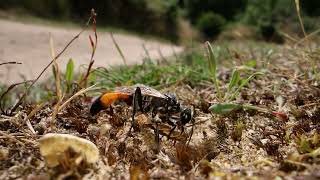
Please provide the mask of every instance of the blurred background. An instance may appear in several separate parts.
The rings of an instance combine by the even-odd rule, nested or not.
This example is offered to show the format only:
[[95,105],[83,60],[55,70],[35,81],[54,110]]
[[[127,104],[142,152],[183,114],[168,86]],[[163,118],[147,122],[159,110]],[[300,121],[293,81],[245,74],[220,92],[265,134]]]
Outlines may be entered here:
[[[295,0],[89,0],[1,0],[0,5],[0,62],[11,61],[19,61],[22,65],[5,66],[0,69],[0,80],[6,83],[11,83],[34,78],[51,61],[49,39],[52,35],[56,51],[61,49],[80,31],[80,27],[85,23],[90,15],[90,11],[93,7],[97,13],[98,37],[98,44],[94,66],[106,67],[124,64],[123,60],[110,37],[110,31],[114,32],[114,36],[124,54],[127,64],[134,64],[141,63],[145,57],[162,59],[177,54],[190,45],[207,41],[231,40],[242,42],[250,40],[255,41],[263,41],[281,44],[299,39],[304,37],[297,14]],[[90,29],[75,42],[59,60],[61,67],[66,67],[69,58],[73,58],[77,67],[88,63],[91,55],[91,49],[88,37],[92,33]],[[320,29],[320,0],[300,0],[301,14],[306,33],[311,33]]]
[[[28,14],[44,18],[65,21],[84,22],[88,16],[91,8],[94,8],[98,14],[98,25],[125,29],[139,33],[145,34],[145,33],[164,38],[176,43],[183,42],[193,39],[214,39],[219,37],[228,38],[251,38],[277,42],[283,42],[283,33],[291,35],[301,35],[301,31],[298,19],[294,0],[115,0],[93,0],[89,1],[85,0],[6,0],[0,2],[0,9],[18,14]],[[320,0],[302,0],[300,5],[306,31],[311,32],[319,28],[320,12]]]

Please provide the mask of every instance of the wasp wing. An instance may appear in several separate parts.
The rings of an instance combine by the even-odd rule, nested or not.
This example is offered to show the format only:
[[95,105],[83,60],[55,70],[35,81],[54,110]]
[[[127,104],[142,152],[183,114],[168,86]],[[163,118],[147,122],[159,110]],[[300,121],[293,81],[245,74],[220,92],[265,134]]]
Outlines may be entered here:
[[121,87],[116,87],[114,91],[115,92],[124,93],[128,94],[133,95],[135,91],[135,88],[132,86],[119,86]]
[[156,97],[163,98],[167,98],[166,96],[157,90],[148,86],[141,84],[137,84],[133,86],[136,88],[136,87],[140,87],[142,94],[143,95],[151,96]]
[[167,98],[166,96],[155,89],[150,87],[143,84],[136,84],[132,86],[123,86],[115,88],[115,92],[120,92],[124,93],[131,94],[133,95],[137,87],[139,87],[143,96],[149,96],[161,98]]

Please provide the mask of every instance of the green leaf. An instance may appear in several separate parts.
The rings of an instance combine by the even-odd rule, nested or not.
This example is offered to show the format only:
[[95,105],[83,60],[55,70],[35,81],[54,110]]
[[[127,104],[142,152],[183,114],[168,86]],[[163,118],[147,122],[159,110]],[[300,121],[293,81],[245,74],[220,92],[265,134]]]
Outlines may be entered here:
[[217,103],[219,104],[215,104],[209,107],[209,110],[216,114],[220,114],[227,115],[235,111],[243,108],[243,106],[239,104],[229,103]]
[[229,100],[231,101],[232,100],[237,96],[243,87],[247,85],[250,81],[252,79],[256,76],[258,75],[262,75],[265,74],[261,72],[258,72],[254,73],[245,80],[241,82],[240,86],[238,88],[232,95]]
[[[217,65],[216,58],[215,58],[213,50],[211,44],[208,42],[206,42],[207,48],[208,64],[209,62],[209,69],[212,75],[215,76],[216,76],[216,71]],[[215,78],[217,77],[213,77]]]
[[320,147],[316,149],[311,151],[312,152],[308,153],[308,157],[309,156],[313,158],[316,158],[320,156]]
[[248,67],[255,68],[257,65],[257,61],[254,59],[247,61],[244,65]]
[[70,58],[67,65],[66,69],[65,78],[68,84],[70,85],[72,83],[73,79],[74,67],[74,63],[72,59]]
[[217,93],[219,100],[222,98],[219,87],[217,78],[216,74],[217,64],[216,58],[215,58],[213,50],[211,45],[210,42],[207,41],[206,43],[207,53],[208,58],[209,70],[213,79],[214,85],[217,92]]
[[231,92],[231,91],[238,83],[240,79],[240,74],[237,69],[235,69],[232,74],[232,76],[228,86],[228,93]]
[[301,135],[300,140],[299,138],[300,142],[298,142],[299,147],[298,147],[302,154],[303,153],[309,153],[313,151],[312,147],[311,149],[311,144],[308,140],[304,135]]
[[90,73],[88,77],[89,82],[95,82],[96,80],[96,74],[92,73]]

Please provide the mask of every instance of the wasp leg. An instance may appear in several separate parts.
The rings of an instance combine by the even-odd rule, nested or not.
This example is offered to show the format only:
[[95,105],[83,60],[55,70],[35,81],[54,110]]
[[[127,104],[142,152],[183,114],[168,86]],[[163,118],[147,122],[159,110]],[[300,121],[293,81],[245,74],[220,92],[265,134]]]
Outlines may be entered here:
[[190,142],[194,132],[195,122],[194,115],[195,117],[195,105],[192,106],[191,117],[192,127],[189,139],[188,140],[187,144],[188,146]]
[[135,91],[135,96],[134,94],[135,98],[134,96],[135,102],[136,103],[138,104],[134,106],[137,106],[138,105],[139,109],[142,113],[144,112],[143,107],[143,102],[141,90],[138,86]]
[[194,121],[192,127],[191,132],[189,138],[187,142],[187,144],[188,146],[190,142],[193,135],[194,129]]
[[157,122],[156,124],[155,135],[156,149],[156,153],[159,153],[160,151],[160,141],[159,126]]
[[115,113],[114,112],[113,106],[112,108],[111,104],[107,110],[107,114],[111,115],[112,117]]
[[169,140],[172,133],[173,133],[177,126],[178,125],[174,125],[172,129],[170,131],[167,137]]
[[184,126],[181,126],[180,129],[180,134],[181,136],[184,132]]
[[131,126],[128,133],[126,138],[127,138],[135,124],[135,120],[134,118],[138,108],[139,106],[140,111],[143,111],[142,104],[142,98],[141,89],[138,87],[137,87],[133,96],[133,101],[132,106],[133,104],[132,117],[132,121]]
[[[161,122],[164,122],[170,125],[170,126],[174,126],[173,127],[170,131],[168,136],[166,136],[168,140],[169,139],[171,134],[172,134],[175,129],[177,125],[169,119],[167,121],[166,119],[163,121]],[[165,136],[162,136],[161,141],[162,139],[162,138]]]

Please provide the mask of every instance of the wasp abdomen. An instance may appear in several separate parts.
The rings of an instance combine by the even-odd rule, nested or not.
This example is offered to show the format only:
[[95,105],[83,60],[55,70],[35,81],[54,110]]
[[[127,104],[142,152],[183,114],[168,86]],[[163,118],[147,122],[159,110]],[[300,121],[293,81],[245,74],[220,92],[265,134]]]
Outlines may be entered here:
[[125,100],[130,99],[130,95],[126,94],[127,93],[112,92],[110,93],[106,93],[100,97],[101,104],[106,108],[107,107],[108,107],[116,101],[120,100],[127,101]]
[[91,114],[94,115],[101,111],[102,110],[107,108],[116,101],[121,100],[127,102],[129,102],[131,98],[131,97],[129,94],[116,92],[112,92],[110,93],[106,93],[101,96],[94,101],[91,106],[90,111]]

